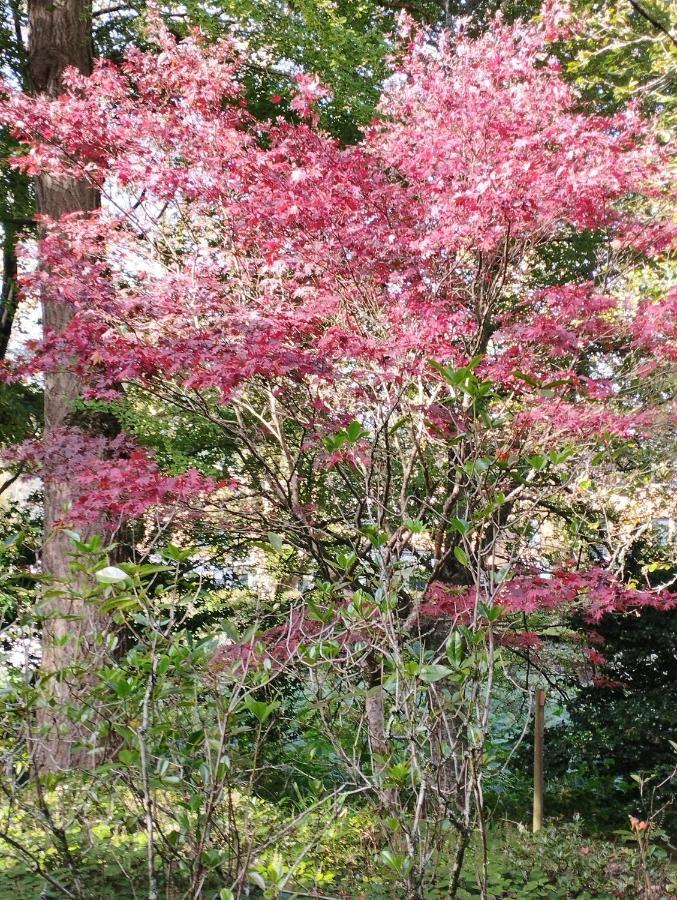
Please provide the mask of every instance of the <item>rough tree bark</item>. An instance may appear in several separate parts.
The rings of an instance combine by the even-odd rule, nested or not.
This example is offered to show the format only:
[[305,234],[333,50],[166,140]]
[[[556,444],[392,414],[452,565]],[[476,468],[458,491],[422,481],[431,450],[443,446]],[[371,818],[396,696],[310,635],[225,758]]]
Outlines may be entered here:
[[[32,205],[29,189],[29,182],[25,174],[8,167],[2,175],[7,189],[4,197],[0,198],[0,211],[3,236],[3,254],[2,286],[0,290],[0,361],[6,356],[18,303],[16,245],[21,229],[32,226]],[[11,15],[14,34],[8,49],[14,57],[14,64],[10,63],[10,70],[24,91],[28,89],[28,59],[22,31],[22,19],[19,0],[9,0],[8,9]],[[11,156],[12,144],[8,142],[3,151]]]
[[15,229],[8,223],[4,223],[3,228],[3,244],[2,253],[3,257],[2,284],[0,291],[0,360],[5,358],[11,334],[17,303],[16,277],[17,273],[17,260],[15,248],[16,240]]
[[[34,754],[41,767],[54,770],[88,766],[95,760],[78,745],[82,733],[65,715],[64,708],[82,683],[83,673],[97,655],[101,635],[108,623],[92,605],[86,604],[74,593],[52,589],[43,628],[42,674],[51,676],[50,706],[41,713],[39,742],[35,744]],[[63,89],[63,72],[70,65],[89,75],[92,68],[91,30],[91,0],[28,0],[29,28],[28,65],[29,85],[32,93],[58,97]],[[56,526],[72,498],[72,484],[47,478],[44,485],[44,528],[42,568],[49,581],[57,584],[69,582],[71,545],[68,536]],[[35,184],[37,212],[56,219],[67,213],[94,211],[100,204],[100,194],[85,181],[40,175]],[[44,389],[44,436],[68,424],[81,388],[78,377],[69,372],[55,372],[46,378]],[[59,332],[67,326],[74,312],[69,305],[56,302],[44,302],[42,310],[43,329]]]

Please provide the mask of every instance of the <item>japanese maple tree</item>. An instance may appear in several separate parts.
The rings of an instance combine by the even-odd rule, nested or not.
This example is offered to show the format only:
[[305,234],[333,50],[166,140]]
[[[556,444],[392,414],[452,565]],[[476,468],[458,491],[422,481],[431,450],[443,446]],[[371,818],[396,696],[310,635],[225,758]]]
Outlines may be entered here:
[[[612,609],[672,603],[660,593],[627,589],[599,567],[581,572],[562,545],[544,549],[535,538],[592,454],[660,426],[662,412],[639,403],[636,387],[674,356],[675,293],[657,301],[624,295],[621,276],[629,266],[667,250],[675,235],[665,213],[669,197],[665,149],[636,107],[606,117],[588,113],[547,47],[566,28],[562,14],[546,13],[538,23],[506,25],[499,19],[478,39],[461,32],[435,39],[404,21],[378,117],[360,145],[346,148],[319,129],[317,111],[328,91],[308,73],[297,76],[296,121],[258,122],[247,110],[238,76],[241,59],[228,41],[207,45],[198,34],[177,44],[158,24],[153,29],[154,52],[130,51],[121,67],[101,62],[89,79],[71,71],[66,93],[56,101],[6,91],[1,114],[28,148],[15,164],[27,172],[90,180],[104,198],[103,210],[45,223],[35,251],[39,265],[23,275],[26,295],[72,305],[75,314],[65,331],[45,334],[8,377],[67,369],[78,373],[90,400],[115,401],[123,387],[165,415],[184,409],[221,430],[234,450],[219,471],[163,474],[149,451],[125,435],[108,444],[71,428],[20,451],[25,459],[41,459],[45,479],[67,472],[81,483],[82,496],[64,515],[64,524],[108,519],[111,529],[154,508],[170,513],[198,498],[203,513],[246,541],[289,547],[316,581],[313,596],[268,642],[272,657],[285,659],[317,639],[330,645],[335,675],[362,686],[374,781],[386,810],[400,814],[400,788],[380,777],[396,756],[385,720],[410,721],[383,687],[414,637],[426,633],[415,674],[431,688],[433,708],[445,708],[440,684],[482,649],[483,661],[466,670],[472,702],[428,721],[437,799],[461,830],[461,861],[475,809],[482,809],[479,775],[497,647],[538,649],[540,638],[522,619],[556,608],[584,608],[593,621]],[[583,234],[591,236],[591,277],[538,278],[549,252]],[[405,848],[413,859],[421,841],[414,821],[405,827]],[[413,788],[422,808],[432,787],[423,779]]]
[[[412,34],[384,93],[380,118],[361,145],[344,149],[317,128],[313,107],[327,91],[311,76],[298,75],[297,124],[257,122],[246,112],[238,79],[239,58],[228,41],[206,47],[198,37],[178,43],[156,26],[157,53],[130,52],[121,69],[103,61],[90,79],[71,71],[66,95],[55,101],[8,92],[2,114],[31,149],[15,163],[26,171],[89,179],[107,198],[104,211],[48,223],[37,251],[44,266],[23,277],[30,295],[72,305],[77,314],[64,334],[47,334],[18,372],[72,369],[85,379],[89,398],[112,399],[126,383],[195,410],[234,409],[252,392],[267,386],[280,404],[305,399],[295,418],[305,433],[299,452],[314,454],[321,468],[332,469],[347,452],[325,453],[328,437],[356,417],[364,426],[355,446],[368,456],[376,398],[409,399],[417,386],[416,418],[428,442],[458,436],[471,405],[467,391],[455,390],[451,370],[470,372],[499,399],[502,414],[487,422],[486,456],[500,442],[503,468],[522,449],[636,433],[653,422],[649,411],[635,409],[623,388],[635,374],[643,376],[672,350],[675,296],[637,302],[608,290],[610,280],[629,259],[662,251],[675,235],[660,211],[666,197],[665,152],[636,108],[608,117],[586,115],[546,46],[557,34],[554,15],[539,25],[495,25],[482,39],[446,36],[433,45],[425,33]],[[530,275],[541,249],[581,231],[603,234],[595,279],[540,287]],[[126,471],[131,499],[135,469],[145,475],[144,453],[110,447]],[[97,476],[85,455],[70,453],[86,480],[92,488]],[[140,499],[125,512],[138,515],[154,498]],[[628,199],[644,197],[643,216],[632,212]],[[312,516],[289,508],[310,531]],[[260,428],[274,438],[274,429],[262,418]]]

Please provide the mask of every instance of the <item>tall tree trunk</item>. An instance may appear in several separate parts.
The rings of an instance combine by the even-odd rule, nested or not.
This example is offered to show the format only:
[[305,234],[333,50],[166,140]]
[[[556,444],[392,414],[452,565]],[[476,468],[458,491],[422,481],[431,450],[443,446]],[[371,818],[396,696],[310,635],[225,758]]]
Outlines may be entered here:
[[[29,28],[28,65],[29,82],[33,93],[44,94],[56,99],[63,91],[63,72],[72,65],[84,74],[90,74],[92,69],[92,46],[91,29],[92,11],[91,0],[28,0]],[[71,207],[71,212],[75,209],[87,209],[87,195],[84,191],[78,198],[77,192],[72,195],[72,202],[82,204]],[[50,214],[52,210],[42,210]]]
[[0,291],[0,361],[5,358],[9,342],[17,304],[17,291],[16,278],[17,274],[16,235],[14,227],[8,223],[4,223],[3,246],[2,250],[3,260],[2,285]]
[[[3,159],[3,180],[6,185],[5,197],[0,198],[0,213],[2,217],[3,243],[3,263],[2,286],[0,290],[0,362],[6,356],[18,303],[16,246],[21,228],[32,227],[33,204],[29,188],[29,179],[24,173],[9,167]],[[24,91],[28,90],[28,59],[23,37],[20,0],[9,0],[8,7],[11,14],[14,33],[8,47],[15,59],[12,72]],[[5,146],[4,151],[8,158],[12,153],[13,143],[9,135],[4,135]]]
[[[34,747],[35,758],[41,767],[56,770],[90,765],[95,760],[79,744],[83,733],[66,715],[66,706],[77,698],[77,692],[86,682],[86,673],[99,654],[100,638],[108,623],[91,604],[85,604],[75,592],[52,589],[43,630],[43,675],[51,676],[51,705],[41,714],[39,742]],[[29,26],[28,69],[30,90],[34,93],[57,97],[63,92],[63,71],[71,65],[88,75],[92,67],[91,32],[91,0],[28,0]],[[72,500],[73,486],[65,481],[46,478],[44,486],[44,531],[42,563],[44,575],[56,584],[69,582],[71,544],[66,534],[55,526]],[[39,175],[35,184],[37,212],[55,220],[68,213],[93,211],[100,206],[99,192],[85,181]],[[45,436],[68,424],[81,387],[78,377],[68,371],[49,373],[44,385],[44,422]],[[43,329],[58,332],[66,328],[74,313],[68,304],[50,301],[42,304]]]

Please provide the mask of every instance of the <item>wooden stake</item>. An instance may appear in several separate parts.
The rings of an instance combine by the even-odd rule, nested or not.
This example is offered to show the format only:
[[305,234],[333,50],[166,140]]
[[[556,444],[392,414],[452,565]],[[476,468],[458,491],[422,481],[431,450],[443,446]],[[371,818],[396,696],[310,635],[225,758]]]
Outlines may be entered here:
[[544,710],[546,694],[545,689],[539,687],[535,692],[534,742],[534,785],[533,808],[533,832],[537,833],[541,829],[543,820],[544,761]]

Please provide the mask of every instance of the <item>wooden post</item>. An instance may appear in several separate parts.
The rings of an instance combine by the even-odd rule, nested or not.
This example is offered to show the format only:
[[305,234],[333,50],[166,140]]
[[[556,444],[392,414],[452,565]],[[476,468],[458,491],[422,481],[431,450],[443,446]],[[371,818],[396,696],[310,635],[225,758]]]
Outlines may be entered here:
[[533,808],[533,832],[537,833],[541,829],[543,820],[544,761],[544,710],[546,693],[544,688],[538,688],[535,692],[534,741],[534,785]]

